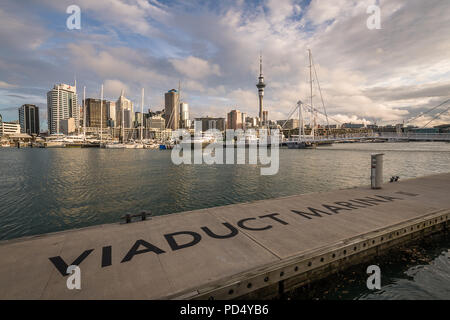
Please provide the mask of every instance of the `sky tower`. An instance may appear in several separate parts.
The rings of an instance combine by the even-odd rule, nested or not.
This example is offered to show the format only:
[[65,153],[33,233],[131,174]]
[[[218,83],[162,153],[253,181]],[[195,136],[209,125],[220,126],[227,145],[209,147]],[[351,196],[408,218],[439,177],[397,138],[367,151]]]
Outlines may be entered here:
[[266,85],[264,82],[264,78],[262,68],[262,57],[260,54],[260,71],[259,80],[256,86],[258,88],[259,100],[259,126],[262,127],[263,111],[263,103],[264,89]]

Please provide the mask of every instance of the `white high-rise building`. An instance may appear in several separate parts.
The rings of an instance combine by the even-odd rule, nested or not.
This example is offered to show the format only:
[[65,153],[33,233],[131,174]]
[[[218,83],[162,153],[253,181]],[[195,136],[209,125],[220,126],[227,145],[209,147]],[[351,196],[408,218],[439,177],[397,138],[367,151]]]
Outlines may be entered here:
[[61,133],[60,122],[61,120],[65,120],[70,118],[74,118],[76,128],[80,127],[79,126],[79,108],[77,95],[75,86],[64,84],[59,84],[54,86],[54,88],[47,93],[48,128],[51,135],[52,134]]
[[[116,122],[116,117],[117,119],[116,112],[116,103],[114,102],[109,101],[106,103],[107,109],[107,114],[108,120],[110,120],[114,121],[115,124]],[[116,125],[117,127],[117,124]]]
[[190,127],[189,114],[189,107],[188,103],[183,102],[181,103],[180,104],[180,124],[181,128],[188,128]]
[[116,126],[121,128],[122,124],[122,112],[124,115],[124,119],[123,123],[125,128],[129,128],[133,127],[134,118],[133,107],[133,103],[128,99],[124,96],[124,92],[122,89],[121,95],[118,99],[116,103]]

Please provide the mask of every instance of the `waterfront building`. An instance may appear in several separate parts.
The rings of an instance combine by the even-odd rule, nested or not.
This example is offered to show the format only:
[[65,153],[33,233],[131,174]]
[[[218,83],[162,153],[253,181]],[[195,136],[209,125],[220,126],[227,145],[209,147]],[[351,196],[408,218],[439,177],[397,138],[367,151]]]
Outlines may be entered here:
[[153,116],[146,119],[146,128],[148,129],[157,130],[161,130],[161,131],[165,129],[165,120],[163,117],[159,116]]
[[247,129],[246,121],[247,115],[246,113],[241,113],[241,117],[242,129],[245,130]]
[[29,104],[23,104],[19,109],[19,121],[22,133],[26,133],[30,135],[34,134],[39,135],[40,131],[39,114],[39,109],[37,106]]
[[258,126],[259,120],[257,117],[246,117],[246,127],[249,128],[256,128]]
[[15,134],[20,134],[21,132],[21,127],[19,122],[4,122],[0,121],[0,136],[7,136]]
[[263,112],[263,104],[264,90],[266,86],[264,79],[262,68],[262,57],[260,54],[260,74],[258,79],[258,83],[256,85],[257,89],[258,87],[259,105],[259,126],[262,126]]
[[116,127],[115,125],[115,121],[109,118],[107,121],[107,126],[111,128],[115,128]]
[[[86,126],[91,128],[95,127],[99,128],[101,127],[106,128],[107,126],[108,115],[107,110],[107,101],[103,99],[103,103],[100,99],[87,98],[85,103],[86,107]],[[102,118],[102,123],[100,122]]]
[[134,126],[135,128],[139,128],[144,123],[143,118],[143,114],[140,112],[135,112],[135,114],[134,119],[135,117]]
[[341,126],[342,128],[355,129],[363,128],[366,126],[362,123],[358,124],[359,123],[345,123]]
[[181,103],[180,104],[180,127],[183,128],[188,128],[190,127],[189,114],[189,107],[188,103],[183,102]]
[[203,117],[199,118],[195,118],[195,121],[200,121],[202,124],[201,131],[206,131],[210,129],[216,129],[222,131],[224,131],[226,127],[225,118],[215,117]]
[[263,125],[268,125],[269,123],[268,115],[268,111],[266,110],[264,111],[263,112],[263,119],[262,121]]
[[[133,108],[133,103],[128,99],[124,96],[124,90],[122,90],[121,94],[116,103],[116,122],[118,127],[121,127],[123,122],[125,128],[132,128],[133,126],[134,117]],[[124,114],[124,118],[122,122],[122,114]]]
[[60,127],[61,133],[63,133],[65,135],[69,135],[75,133],[76,128],[75,123],[75,119],[73,118],[67,118],[69,119],[64,119],[60,121]]
[[110,120],[114,122],[116,122],[117,113],[116,110],[116,103],[112,101],[107,101],[106,104],[107,111],[107,115],[108,121]]
[[165,93],[165,114],[164,116],[166,124],[166,127],[170,129],[175,130],[179,128],[179,117],[180,113],[179,108],[179,95],[177,91],[178,90],[172,89]]
[[227,115],[227,129],[232,129],[234,130],[241,129],[243,128],[241,112],[238,110],[231,110]]
[[47,93],[47,102],[48,122],[48,126],[50,134],[60,133],[60,121],[66,119],[70,118],[74,118],[75,126],[78,127],[79,125],[79,108],[76,87],[65,84],[59,84],[54,86],[52,90]]
[[287,120],[281,120],[277,121],[278,125],[283,126],[284,124],[283,130],[287,130],[298,129],[300,125],[299,124],[299,119],[291,119]]
[[[133,128],[133,124],[134,118],[132,111],[128,109],[124,109],[123,112],[124,121],[123,122],[124,128]],[[122,126],[122,123],[119,123],[119,126]],[[120,117],[121,119],[122,115],[122,113]]]

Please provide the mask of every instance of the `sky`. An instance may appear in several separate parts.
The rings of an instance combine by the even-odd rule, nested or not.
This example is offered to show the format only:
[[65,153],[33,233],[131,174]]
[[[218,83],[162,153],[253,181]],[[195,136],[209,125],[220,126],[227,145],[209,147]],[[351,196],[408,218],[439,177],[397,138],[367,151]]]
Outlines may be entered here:
[[[116,101],[122,88],[139,111],[141,87],[145,89],[144,110],[163,110],[164,93],[181,85],[181,99],[189,103],[191,117],[210,116],[225,117],[230,110],[237,109],[251,116],[258,115],[257,79],[259,75],[259,54],[263,55],[263,68],[266,84],[264,106],[272,120],[285,120],[298,101],[310,101],[308,49],[311,49],[318,82],[314,80],[313,105],[321,111],[325,105],[330,123],[357,122],[384,124],[402,123],[450,98],[450,0],[231,0],[216,1],[198,0],[35,0],[3,0],[0,9],[0,113],[5,121],[18,120],[18,107],[28,102],[40,106],[41,127],[47,127],[46,93],[57,83],[73,84],[76,77],[79,98],[85,85],[87,97],[100,98],[100,86],[104,85],[106,99]],[[413,124],[423,126],[441,112],[445,112],[430,125],[450,123],[450,116],[447,104],[419,118]],[[72,4],[81,8],[81,30],[69,30],[65,22],[70,15],[65,11]],[[375,3],[380,9],[381,29],[369,29],[366,22],[373,14],[366,9]],[[318,121],[324,123],[326,118],[322,117]]]

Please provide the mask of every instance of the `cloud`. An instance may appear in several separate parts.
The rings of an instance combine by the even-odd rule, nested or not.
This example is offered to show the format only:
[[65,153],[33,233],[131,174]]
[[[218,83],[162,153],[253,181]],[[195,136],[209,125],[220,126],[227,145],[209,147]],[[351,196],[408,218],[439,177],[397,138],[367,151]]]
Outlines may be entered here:
[[104,93],[106,97],[110,97],[112,98],[109,98],[113,100],[118,99],[123,89],[125,94],[125,95],[130,92],[129,88],[126,84],[119,80],[113,79],[109,79],[104,81]]
[[189,78],[195,79],[199,79],[214,75],[220,76],[220,67],[216,64],[211,64],[206,60],[191,56],[184,59],[170,59],[169,61],[178,72],[184,75]]
[[[396,0],[380,1],[382,30],[367,30],[367,6],[373,4],[373,0],[300,1],[294,0],[253,2],[238,0],[226,2],[180,1],[161,2],[154,0],[79,0],[82,11],[82,31],[69,33],[64,26],[66,16],[65,9],[72,1],[28,1],[26,11],[23,3],[7,0],[0,10],[0,63],[1,87],[19,95],[24,92],[44,97],[52,83],[73,81],[75,73],[79,83],[87,86],[89,94],[97,94],[100,83],[105,83],[105,92],[115,99],[120,87],[126,86],[130,99],[139,99],[140,88],[145,87],[146,96],[153,109],[162,107],[164,91],[176,87],[181,79],[183,97],[190,105],[192,114],[224,117],[234,106],[253,117],[258,114],[258,99],[255,85],[259,71],[258,57],[261,50],[264,61],[264,73],[267,84],[264,100],[271,119],[284,119],[299,100],[309,101],[309,65],[307,49],[311,48],[328,114],[345,121],[400,122],[434,106],[449,96],[450,80],[450,35],[447,31],[450,20],[450,3],[446,1]],[[0,107],[23,102],[18,98],[9,97],[0,101]],[[321,98],[315,81],[314,105],[322,110]]]
[[14,88],[18,86],[11,84],[10,84],[4,81],[0,81],[0,88],[5,89]]

